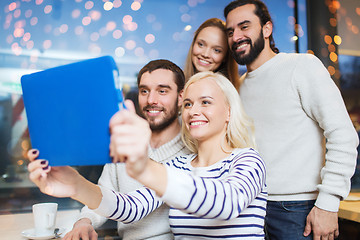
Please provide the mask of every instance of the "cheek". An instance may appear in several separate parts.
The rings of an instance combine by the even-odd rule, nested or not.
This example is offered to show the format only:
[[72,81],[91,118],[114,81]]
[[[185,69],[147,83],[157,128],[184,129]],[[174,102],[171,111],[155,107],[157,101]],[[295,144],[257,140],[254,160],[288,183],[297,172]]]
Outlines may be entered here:
[[138,101],[140,108],[142,108],[147,105],[147,98],[143,96],[139,95],[138,100]]
[[215,69],[219,67],[224,60],[225,56],[224,54],[216,54],[216,56],[215,54],[213,58],[214,60],[215,65],[216,63]]

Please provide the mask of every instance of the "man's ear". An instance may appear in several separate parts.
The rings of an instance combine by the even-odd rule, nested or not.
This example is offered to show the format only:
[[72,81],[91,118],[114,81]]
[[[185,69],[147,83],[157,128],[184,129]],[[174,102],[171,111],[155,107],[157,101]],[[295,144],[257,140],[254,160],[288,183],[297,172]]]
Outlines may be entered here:
[[181,107],[183,103],[183,92],[185,91],[181,90],[178,94],[178,106]]
[[273,25],[272,22],[268,21],[262,28],[263,34],[265,38],[269,38],[272,33],[273,29]]

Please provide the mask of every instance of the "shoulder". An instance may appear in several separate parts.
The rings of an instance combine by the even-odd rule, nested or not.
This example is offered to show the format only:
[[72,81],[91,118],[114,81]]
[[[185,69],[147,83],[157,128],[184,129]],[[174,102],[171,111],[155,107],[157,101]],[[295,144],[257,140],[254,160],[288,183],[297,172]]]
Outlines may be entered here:
[[196,156],[196,154],[192,153],[191,154],[181,155],[183,156],[178,156],[167,162],[166,161],[166,165],[170,166],[171,167],[180,169],[185,170],[189,170],[189,164]]
[[252,165],[254,164],[261,168],[265,168],[265,164],[263,160],[257,151],[252,148],[237,148],[239,149],[235,149],[231,155],[232,161],[235,165],[239,163],[244,164],[248,164]]

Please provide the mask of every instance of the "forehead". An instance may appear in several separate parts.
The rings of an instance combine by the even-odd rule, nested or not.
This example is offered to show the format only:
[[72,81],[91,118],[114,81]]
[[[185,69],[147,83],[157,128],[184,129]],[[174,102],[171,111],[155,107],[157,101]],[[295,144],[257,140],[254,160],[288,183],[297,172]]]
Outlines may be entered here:
[[205,78],[195,82],[188,86],[188,87],[184,94],[184,98],[196,98],[205,96],[209,96],[213,98],[223,98],[223,93],[221,89],[217,83],[211,78]]
[[142,75],[139,83],[139,87],[148,87],[148,88],[160,86],[169,86],[172,88],[176,89],[177,86],[175,82],[175,77],[174,73],[170,70],[164,69],[157,69],[151,72],[146,72]]
[[236,8],[229,12],[229,13],[226,19],[226,28],[233,28],[240,23],[247,21],[258,23],[260,23],[260,21],[258,17],[255,13],[255,9],[256,9],[255,5],[251,4],[247,4]]
[[201,30],[198,35],[196,39],[205,41],[210,44],[225,47],[227,47],[226,36],[225,32],[217,27],[213,26],[209,26]]

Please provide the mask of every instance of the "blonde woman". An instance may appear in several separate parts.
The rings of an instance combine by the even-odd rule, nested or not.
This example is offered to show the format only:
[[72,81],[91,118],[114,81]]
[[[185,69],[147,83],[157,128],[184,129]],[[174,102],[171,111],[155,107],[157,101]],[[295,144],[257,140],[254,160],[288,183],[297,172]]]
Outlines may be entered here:
[[146,156],[151,132],[147,122],[130,111],[121,111],[114,115],[110,122],[111,136],[110,150],[115,162],[125,162],[128,174],[146,187],[128,194],[121,194],[88,182],[70,167],[49,167],[46,161],[36,160],[37,154],[29,153],[29,159],[33,162],[29,163],[30,178],[45,193],[58,197],[67,196],[79,201],[93,209],[99,214],[109,218],[127,223],[139,220],[164,203],[170,206],[169,221],[175,239],[264,239],[264,223],[267,195],[265,181],[265,164],[256,151],[251,148],[255,145],[252,133],[252,124],[244,112],[237,92],[228,79],[221,74],[208,71],[196,74],[186,83],[183,94],[182,137],[187,147],[195,153],[176,158],[164,165],[151,160]]

